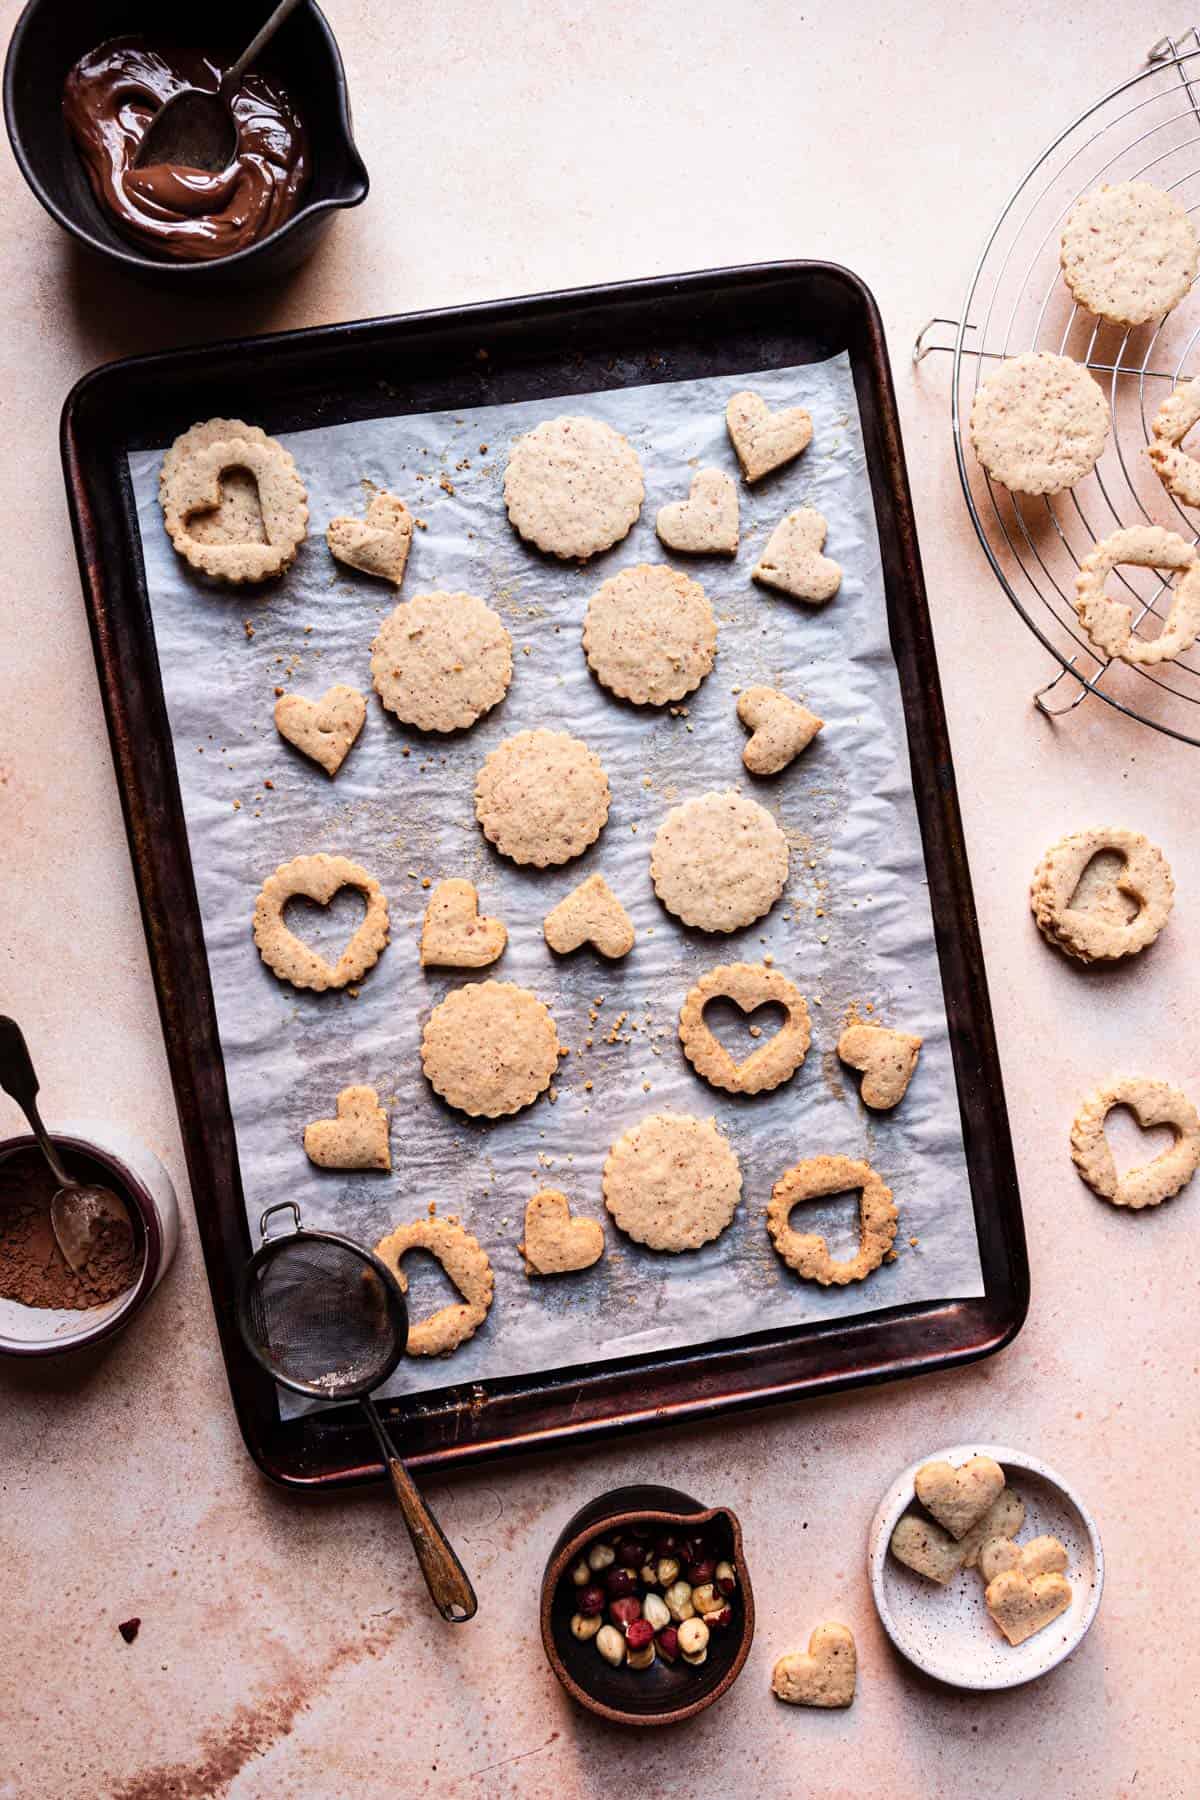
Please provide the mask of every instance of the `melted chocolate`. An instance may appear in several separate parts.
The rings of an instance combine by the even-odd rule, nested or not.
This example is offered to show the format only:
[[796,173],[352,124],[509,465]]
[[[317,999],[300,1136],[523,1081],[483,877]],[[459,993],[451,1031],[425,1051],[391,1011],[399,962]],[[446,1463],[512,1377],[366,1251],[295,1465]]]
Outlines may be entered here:
[[141,247],[178,260],[207,260],[226,256],[272,233],[294,212],[309,177],[308,133],[279,82],[253,72],[245,74],[229,99],[237,130],[237,152],[219,175],[168,163],[134,168],[136,153],[153,116],[184,85],[217,91],[224,59],[188,49],[154,48],[137,36],[113,39],[81,57],[69,73],[64,90],[64,113],[97,199],[121,231]]

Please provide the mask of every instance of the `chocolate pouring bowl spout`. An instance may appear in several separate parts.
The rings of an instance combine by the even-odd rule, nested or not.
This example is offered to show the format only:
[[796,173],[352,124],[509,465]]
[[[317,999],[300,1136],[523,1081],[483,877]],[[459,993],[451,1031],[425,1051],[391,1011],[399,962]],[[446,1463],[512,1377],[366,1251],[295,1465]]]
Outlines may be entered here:
[[139,148],[134,165],[175,164],[216,174],[225,169],[237,151],[237,131],[229,100],[243,76],[301,0],[281,0],[244,52],[223,75],[217,93],[187,86],[167,101],[155,116]]
[[43,1124],[35,1101],[40,1087],[23,1035],[15,1020],[0,1015],[0,1085],[22,1109],[59,1186],[51,1203],[51,1225],[59,1248],[70,1267],[78,1274],[87,1266],[110,1228],[127,1233],[132,1242],[133,1228],[127,1209],[118,1196],[105,1186],[81,1184],[67,1172]]

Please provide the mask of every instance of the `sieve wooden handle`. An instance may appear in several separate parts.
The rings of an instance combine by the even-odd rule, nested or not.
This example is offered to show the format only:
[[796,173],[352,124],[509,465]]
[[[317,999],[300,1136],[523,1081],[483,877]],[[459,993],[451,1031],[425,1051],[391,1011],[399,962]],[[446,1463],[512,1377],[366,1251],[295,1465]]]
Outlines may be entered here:
[[387,1470],[429,1592],[442,1617],[449,1623],[463,1623],[474,1617],[478,1609],[478,1601],[471,1583],[439,1523],[391,1443],[385,1428],[371,1399],[367,1396],[362,1403],[383,1455]]

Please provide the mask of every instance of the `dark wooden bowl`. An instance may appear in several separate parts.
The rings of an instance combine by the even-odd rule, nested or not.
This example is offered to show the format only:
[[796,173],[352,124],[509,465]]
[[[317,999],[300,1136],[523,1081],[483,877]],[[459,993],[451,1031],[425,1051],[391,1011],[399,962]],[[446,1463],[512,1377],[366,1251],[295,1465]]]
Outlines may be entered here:
[[[752,1588],[738,1518],[725,1508],[707,1508],[678,1490],[648,1484],[611,1490],[579,1510],[559,1535],[547,1562],[542,1582],[540,1620],[544,1649],[552,1670],[571,1697],[590,1711],[619,1725],[650,1726],[680,1723],[705,1709],[728,1691],[742,1670],[753,1638],[755,1617]],[[730,1602],[733,1615],[729,1629],[710,1636],[707,1660],[698,1668],[679,1660],[671,1666],[658,1657],[646,1670],[611,1667],[597,1652],[593,1643],[575,1640],[569,1626],[576,1602],[568,1571],[583,1549],[598,1537],[616,1536],[622,1528],[643,1523],[707,1528],[720,1557],[734,1564],[739,1582]]]

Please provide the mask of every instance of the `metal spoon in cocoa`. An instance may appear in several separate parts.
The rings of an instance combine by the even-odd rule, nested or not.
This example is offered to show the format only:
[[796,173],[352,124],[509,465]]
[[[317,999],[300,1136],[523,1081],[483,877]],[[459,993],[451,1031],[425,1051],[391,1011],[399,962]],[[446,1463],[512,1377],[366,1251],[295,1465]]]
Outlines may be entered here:
[[51,1202],[50,1217],[54,1235],[64,1259],[77,1274],[83,1271],[93,1256],[107,1221],[122,1227],[132,1235],[133,1228],[126,1206],[114,1192],[104,1186],[79,1182],[67,1172],[43,1124],[35,1101],[40,1086],[22,1033],[15,1020],[0,1015],[0,1085],[22,1109],[59,1186]]
[[170,163],[211,173],[223,172],[237,151],[238,135],[229,99],[246,71],[296,7],[300,0],[281,0],[245,51],[223,75],[216,93],[186,85],[166,101],[152,120],[134,158],[135,167]]

